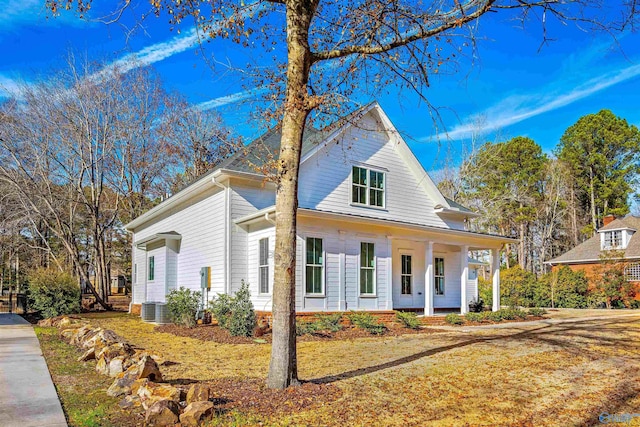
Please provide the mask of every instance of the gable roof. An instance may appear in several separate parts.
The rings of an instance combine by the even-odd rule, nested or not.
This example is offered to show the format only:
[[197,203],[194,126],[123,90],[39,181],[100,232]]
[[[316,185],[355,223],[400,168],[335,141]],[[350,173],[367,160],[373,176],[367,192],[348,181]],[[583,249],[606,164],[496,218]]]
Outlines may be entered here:
[[[596,235],[565,253],[560,256],[546,262],[548,264],[573,264],[587,262],[598,262],[603,251],[601,249],[601,238],[599,233],[611,230],[627,229],[636,230],[640,229],[640,217],[636,217],[628,215],[623,218],[615,219],[606,226],[599,229]],[[634,233],[625,249],[619,251],[627,258],[631,259],[640,258],[640,233]]]
[[[300,162],[302,163],[369,112],[374,111],[383,123],[384,129],[397,145],[401,154],[427,193],[434,201],[436,206],[443,208],[449,213],[464,213],[470,216],[477,214],[445,197],[444,197],[377,102],[374,101],[346,115],[321,129],[317,129],[311,126],[307,126],[303,133]],[[274,160],[278,158],[282,134],[280,123],[251,142],[245,147],[220,163],[206,173],[199,177],[153,208],[125,225],[125,229],[131,230],[153,217],[159,212],[172,205],[213,180],[217,176],[226,172],[236,173],[259,179],[264,178],[261,168],[266,166],[269,160]]]

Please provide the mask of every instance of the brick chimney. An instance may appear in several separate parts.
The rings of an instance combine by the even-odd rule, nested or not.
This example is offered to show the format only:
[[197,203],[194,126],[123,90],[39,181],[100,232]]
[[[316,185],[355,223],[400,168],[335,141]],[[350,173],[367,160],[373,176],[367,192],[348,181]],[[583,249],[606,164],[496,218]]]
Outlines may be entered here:
[[616,219],[617,218],[613,215],[608,215],[603,217],[603,226],[606,226]]

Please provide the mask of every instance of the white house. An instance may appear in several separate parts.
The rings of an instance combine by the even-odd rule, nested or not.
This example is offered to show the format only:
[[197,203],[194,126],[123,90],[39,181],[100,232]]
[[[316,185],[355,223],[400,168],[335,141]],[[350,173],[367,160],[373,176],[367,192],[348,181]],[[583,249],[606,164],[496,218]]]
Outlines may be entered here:
[[[296,281],[296,311],[303,312],[356,310],[383,311],[397,309],[414,309],[431,316],[437,309],[468,311],[468,302],[477,296],[477,281],[469,278],[469,251],[489,249],[492,254],[494,309],[499,308],[499,251],[503,244],[516,241],[506,237],[468,231],[465,224],[476,214],[443,196],[377,103],[372,103],[325,129],[308,128],[305,133],[300,167]],[[256,168],[267,153],[277,153],[280,141],[277,127],[250,144],[245,152],[231,158],[198,180],[125,226],[133,235],[133,288],[132,311],[138,311],[140,303],[151,301],[163,302],[168,291],[182,286],[197,290],[201,288],[201,269],[206,266],[210,272],[210,295],[235,292],[243,281],[249,283],[254,306],[258,311],[270,311],[272,302],[275,198],[275,189]]]

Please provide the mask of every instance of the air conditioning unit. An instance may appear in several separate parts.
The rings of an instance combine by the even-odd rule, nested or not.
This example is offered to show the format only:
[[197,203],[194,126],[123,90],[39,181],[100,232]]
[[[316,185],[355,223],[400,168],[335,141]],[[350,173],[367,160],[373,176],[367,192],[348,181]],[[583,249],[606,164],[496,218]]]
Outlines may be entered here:
[[167,306],[166,303],[156,303],[155,308],[155,322],[159,324],[164,324],[171,323],[171,321],[169,315],[169,311]]
[[141,318],[143,322],[154,322],[156,318],[156,302],[145,302],[141,304]]

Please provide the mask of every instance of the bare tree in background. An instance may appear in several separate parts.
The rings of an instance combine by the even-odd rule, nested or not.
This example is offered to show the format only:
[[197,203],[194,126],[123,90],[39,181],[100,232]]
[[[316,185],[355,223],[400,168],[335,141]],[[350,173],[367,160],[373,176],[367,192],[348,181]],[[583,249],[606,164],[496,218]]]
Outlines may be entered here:
[[[340,1],[336,0],[267,0],[249,3],[222,0],[206,1],[150,0],[157,15],[168,14],[171,25],[180,24],[185,18],[193,18],[205,38],[228,38],[247,48],[254,46],[273,62],[271,69],[260,67],[260,80],[271,92],[270,114],[265,115],[281,123],[282,137],[276,177],[276,240],[274,260],[273,321],[273,340],[271,361],[267,383],[270,388],[284,388],[298,383],[295,334],[295,264],[298,175],[302,139],[307,119],[312,112],[323,113],[334,111],[356,92],[373,93],[394,83],[396,88],[415,90],[427,102],[423,93],[433,75],[455,69],[456,58],[472,44],[474,23],[487,12],[502,12],[525,22],[534,20],[545,29],[548,21],[554,19],[566,23],[573,21],[590,30],[620,31],[634,24],[636,1],[619,2],[625,9],[611,19],[606,13],[610,4],[601,0],[562,2],[555,0],[443,0],[426,2],[387,0]],[[55,13],[64,6],[73,6],[81,14],[87,12],[92,2],[85,0],[46,0],[48,7]]]

